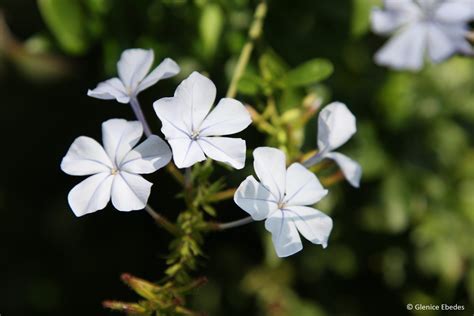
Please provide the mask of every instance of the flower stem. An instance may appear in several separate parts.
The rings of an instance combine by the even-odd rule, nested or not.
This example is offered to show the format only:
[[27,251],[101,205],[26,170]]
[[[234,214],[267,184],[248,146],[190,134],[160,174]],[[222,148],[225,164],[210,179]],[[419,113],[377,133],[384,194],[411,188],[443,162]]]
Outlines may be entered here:
[[217,223],[215,222],[209,223],[209,230],[220,231],[245,225],[254,222],[254,220],[249,216],[242,219],[225,223]]
[[184,181],[184,185],[186,189],[190,189],[192,186],[192,171],[191,167],[187,167],[185,170]]
[[322,177],[320,180],[324,187],[329,187],[343,180],[344,180],[344,175],[341,171],[337,171],[336,173],[330,176],[326,177]]
[[240,80],[249,61],[252,52],[254,47],[255,42],[261,35],[263,27],[263,23],[266,15],[267,10],[267,6],[266,1],[262,1],[257,7],[255,11],[254,17],[248,33],[249,37],[242,50],[240,55],[235,69],[226,95],[229,98],[234,98],[237,92],[237,87]]
[[232,188],[222,191],[216,193],[211,196],[208,201],[211,202],[216,202],[232,198],[234,196],[236,189],[237,188]]
[[149,126],[144,115],[139,102],[137,98],[135,97],[131,97],[130,100],[130,104],[133,110],[136,117],[142,124],[144,131],[145,135],[148,137],[152,134]]
[[310,157],[301,163],[307,168],[309,168],[311,167],[322,160],[321,151],[320,153],[319,151],[315,153]]
[[181,233],[178,227],[172,223],[167,219],[163,216],[155,211],[151,206],[147,204],[145,207],[146,212],[155,220],[155,222],[161,226],[173,235],[175,236],[179,236],[182,234]]

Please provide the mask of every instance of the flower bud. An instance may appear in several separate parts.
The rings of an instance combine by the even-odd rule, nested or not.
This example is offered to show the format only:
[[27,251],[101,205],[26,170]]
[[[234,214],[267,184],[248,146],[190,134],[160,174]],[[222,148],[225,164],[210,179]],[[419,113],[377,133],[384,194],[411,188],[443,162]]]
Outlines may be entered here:
[[115,301],[104,301],[102,304],[104,307],[115,311],[119,311],[128,313],[139,314],[147,312],[147,310],[142,306],[138,304],[134,303],[127,303]]
[[130,287],[139,295],[146,299],[150,300],[155,301],[159,300],[158,293],[162,288],[148,281],[138,278],[126,273],[121,275],[121,280]]

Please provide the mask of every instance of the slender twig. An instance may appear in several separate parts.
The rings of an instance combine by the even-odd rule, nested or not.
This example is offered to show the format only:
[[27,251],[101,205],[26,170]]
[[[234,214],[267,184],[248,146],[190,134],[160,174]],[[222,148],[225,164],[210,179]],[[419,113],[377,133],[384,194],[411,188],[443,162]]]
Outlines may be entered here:
[[234,196],[236,189],[237,188],[231,188],[226,190],[218,192],[212,195],[208,200],[210,202],[216,202],[232,198]]
[[337,171],[337,172],[330,176],[320,178],[321,182],[325,188],[333,185],[343,180],[344,180],[344,175],[341,171]]
[[185,178],[183,175],[176,167],[172,162],[171,162],[166,165],[166,170],[174,177],[177,182],[183,186],[185,185]]
[[225,223],[219,223],[213,222],[209,223],[209,227],[208,225],[209,230],[220,231],[245,225],[253,222],[254,220],[249,216],[242,219]]
[[130,104],[133,110],[136,117],[142,124],[144,131],[144,132],[147,137],[151,135],[151,130],[149,126],[143,113],[142,109],[138,100],[136,97],[131,97],[130,100]]
[[145,207],[146,212],[155,220],[155,222],[167,230],[167,231],[176,236],[180,236],[182,234],[181,233],[178,227],[172,223],[162,215],[156,212],[151,206],[147,204]]
[[237,92],[237,87],[240,80],[243,74],[248,63],[256,41],[260,36],[262,32],[264,18],[265,18],[267,10],[267,5],[265,1],[262,1],[256,8],[253,20],[249,30],[249,39],[245,44],[242,50],[240,55],[227,92],[227,98],[234,98]]
[[189,167],[185,169],[184,181],[184,185],[186,189],[190,189],[192,186],[192,171],[191,167]]
[[262,114],[258,113],[256,109],[249,105],[246,105],[246,108],[250,114],[252,119],[253,124],[260,130],[270,135],[272,135],[276,134],[276,130],[266,119]]
[[309,168],[321,161],[323,158],[320,151],[319,151],[315,153],[310,157],[308,158],[304,161],[301,163],[307,168]]

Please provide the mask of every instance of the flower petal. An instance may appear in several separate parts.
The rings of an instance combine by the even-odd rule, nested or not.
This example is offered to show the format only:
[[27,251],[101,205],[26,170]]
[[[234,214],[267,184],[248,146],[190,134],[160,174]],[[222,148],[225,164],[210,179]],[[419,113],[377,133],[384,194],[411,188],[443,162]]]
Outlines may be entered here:
[[435,20],[446,23],[466,23],[473,19],[474,19],[474,1],[470,0],[463,1],[459,0],[457,1],[445,1],[440,3],[436,10],[435,15]]
[[423,65],[427,36],[427,27],[420,23],[409,26],[396,35],[380,50],[376,53],[375,58],[376,63],[394,68],[400,70],[406,69],[409,70],[420,70]]
[[173,160],[175,164],[178,168],[185,168],[189,167],[198,162],[206,160],[206,158],[203,151],[197,142],[192,140],[189,138],[177,138],[175,139],[170,139],[169,143],[172,149],[173,156]]
[[277,210],[270,214],[270,215],[265,222],[265,227],[272,235],[272,240],[278,257],[286,257],[294,254],[300,251],[303,247],[297,228],[293,219],[294,215],[288,212]]
[[239,186],[234,195],[234,200],[236,204],[250,215],[255,220],[264,220],[269,214],[277,209],[277,203],[271,193],[252,176],[248,176]]
[[156,113],[162,124],[161,130],[167,139],[180,138],[189,138],[192,134],[185,123],[184,118],[183,107],[177,98],[173,97],[166,98],[162,98],[154,102],[153,106]]
[[121,81],[117,78],[113,78],[100,83],[99,83],[97,87],[92,90],[88,90],[87,95],[93,97],[100,99],[109,100],[115,99],[119,102],[124,104],[129,103],[130,99],[125,87]]
[[333,225],[332,219],[327,215],[313,208],[302,206],[293,206],[285,208],[284,212],[292,212],[292,218],[299,232],[308,240],[314,244],[321,244],[325,249],[327,246],[328,239],[332,229]]
[[224,97],[204,120],[199,131],[200,135],[205,136],[217,136],[233,134],[241,131],[251,124],[252,121],[249,113],[242,104],[242,103],[234,99]]
[[286,194],[285,203],[288,205],[311,205],[322,199],[328,192],[323,187],[315,175],[299,163],[294,163],[287,169],[286,182]]
[[237,169],[241,169],[245,166],[246,150],[246,145],[245,141],[239,138],[219,137],[200,137],[197,141],[204,152],[208,157],[217,161],[223,162]]
[[212,81],[206,77],[194,71],[190,76],[181,83],[177,88],[174,96],[179,100],[183,107],[183,114],[185,118],[185,123],[190,131],[198,131],[201,124],[209,112],[212,106],[216,96],[216,88]]
[[165,58],[152,72],[141,81],[137,89],[136,95],[137,94],[142,91],[155,84],[160,80],[169,78],[174,76],[179,73],[180,69],[177,63],[173,60],[169,58]]
[[324,157],[332,159],[338,164],[344,176],[350,184],[354,187],[358,188],[359,186],[362,173],[362,169],[360,165],[355,161],[348,157],[340,153],[335,152],[331,152],[324,155]]
[[254,168],[257,175],[261,182],[274,196],[277,201],[282,201],[285,192],[286,180],[286,158],[284,153],[279,149],[268,147],[260,147],[255,149],[253,153],[254,159]]
[[171,159],[171,151],[166,142],[156,135],[150,135],[147,139],[128,153],[124,158],[118,169],[137,174],[146,174],[154,172],[168,164]]
[[319,114],[318,123],[318,146],[320,151],[330,151],[344,144],[351,137],[356,133],[356,118],[343,103],[337,102],[333,102],[325,107]]
[[71,209],[77,217],[103,209],[107,204],[110,199],[111,189],[114,176],[111,175],[110,172],[102,172],[87,178],[74,187],[68,194],[68,201]]
[[378,8],[372,10],[371,14],[371,18],[372,30],[377,34],[385,34],[393,32],[405,23],[406,23],[406,17],[402,14],[398,12],[390,11],[383,10]]
[[457,48],[453,40],[449,38],[448,34],[444,33],[441,28],[435,25],[430,25],[428,33],[428,42],[427,40],[428,48],[428,52],[430,59],[434,62],[440,62],[449,57],[456,52]]
[[[452,50],[451,54],[446,54],[447,57],[441,58],[437,60],[433,60],[436,62],[446,58],[455,53],[460,53],[473,56],[474,54],[474,50],[472,46],[469,42],[466,37],[467,31],[465,26],[461,24],[462,25],[454,24],[438,24],[437,27],[442,34],[444,34],[450,42],[448,46],[451,46]],[[440,43],[437,43],[439,47]]]
[[142,136],[143,130],[141,123],[137,121],[127,121],[123,119],[110,119],[102,124],[102,133],[104,148],[110,158],[116,166],[119,166],[127,153],[135,146]]
[[62,171],[70,175],[75,175],[79,176],[88,175],[104,172],[109,172],[113,167],[112,163],[103,148],[98,142],[91,138],[82,136],[75,139],[64,158],[62,159],[61,166]]
[[150,69],[153,62],[154,56],[153,50],[137,49],[126,49],[121,55],[120,59],[117,64],[118,72],[120,78],[129,93],[133,93],[142,79],[144,79],[146,75]]
[[400,11],[409,12],[414,11],[418,12],[420,11],[419,7],[415,4],[413,0],[384,0],[384,8],[389,10]]
[[117,210],[126,212],[130,211],[143,209],[146,205],[151,191],[152,183],[146,180],[141,176],[129,173],[121,170],[114,178],[111,194],[112,198],[112,203]]

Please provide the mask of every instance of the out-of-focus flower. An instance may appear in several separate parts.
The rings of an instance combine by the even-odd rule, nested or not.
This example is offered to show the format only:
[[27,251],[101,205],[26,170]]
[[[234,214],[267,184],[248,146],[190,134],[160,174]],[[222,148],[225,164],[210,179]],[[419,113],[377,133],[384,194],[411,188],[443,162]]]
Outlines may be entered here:
[[61,170],[70,175],[82,176],[91,175],[74,187],[68,195],[68,202],[75,215],[80,216],[105,208],[111,198],[115,208],[120,211],[129,211],[143,209],[147,202],[152,184],[138,174],[149,174],[165,166],[171,160],[171,152],[166,142],[156,135],[152,135],[139,145],[134,148],[142,136],[143,130],[141,123],[137,121],[128,121],[121,119],[110,119],[102,124],[103,148],[98,142],[91,138],[82,136],[75,139],[61,163]]
[[345,177],[350,184],[355,187],[359,187],[360,179],[362,174],[362,170],[359,164],[350,158],[333,150],[341,146],[349,140],[356,133],[356,118],[343,103],[337,102],[333,102],[327,106],[320,112],[318,120],[318,153],[303,164],[308,167],[317,163],[326,158],[334,160],[339,166]]
[[425,56],[435,63],[443,61],[456,53],[472,55],[474,52],[472,47],[466,38],[468,31],[468,22],[474,18],[474,0],[385,0],[383,9],[377,8],[373,10],[371,16],[372,28],[375,33],[384,35],[394,33],[394,37],[380,50],[376,53],[375,58],[376,63],[400,70],[406,69],[411,70],[418,70],[422,68]]
[[234,196],[235,203],[250,215],[255,220],[265,220],[265,228],[272,234],[272,238],[276,252],[279,257],[287,257],[299,251],[303,248],[299,233],[314,244],[321,244],[325,249],[333,224],[331,218],[325,214],[306,205],[313,205],[324,197],[328,191],[323,188],[316,176],[299,163],[294,163],[287,168],[285,154],[280,150],[268,147],[260,147],[254,150],[254,168],[260,182],[252,176],[247,177],[240,185]]
[[100,83],[95,89],[89,90],[87,94],[92,97],[109,100],[114,99],[121,103],[129,103],[131,98],[135,98],[140,92],[157,83],[159,80],[169,78],[179,73],[180,69],[176,62],[169,58],[164,59],[153,71],[149,72],[154,60],[154,54],[153,50],[137,49],[127,49],[122,54],[120,59],[117,64],[119,78],[113,78]]
[[238,138],[220,137],[243,131],[251,122],[250,115],[241,102],[231,98],[222,98],[215,108],[211,111],[216,95],[216,88],[212,81],[197,72],[193,73],[179,85],[173,97],[163,98],[154,103],[154,108],[158,117],[162,123],[162,131],[171,145],[174,162],[178,168],[189,167],[197,162],[205,160],[207,156],[215,160],[228,164],[237,169],[243,168],[245,163],[246,142],[242,139]]

